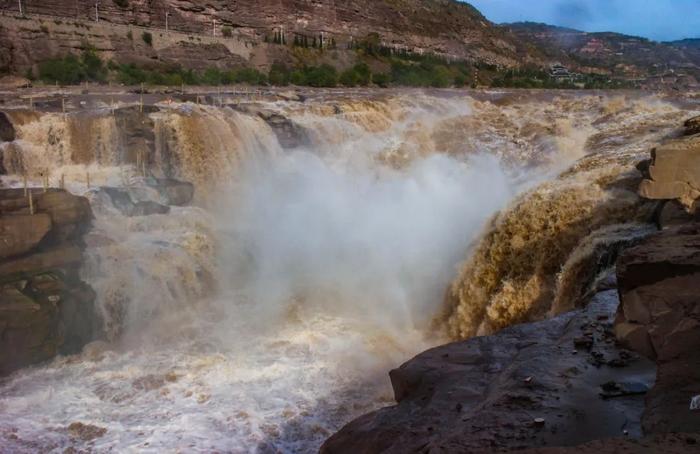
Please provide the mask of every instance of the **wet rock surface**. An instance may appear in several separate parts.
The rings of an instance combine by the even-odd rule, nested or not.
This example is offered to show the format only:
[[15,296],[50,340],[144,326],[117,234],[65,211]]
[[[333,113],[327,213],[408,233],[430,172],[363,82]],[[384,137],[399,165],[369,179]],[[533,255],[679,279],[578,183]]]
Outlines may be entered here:
[[700,224],[694,223],[668,229],[648,238],[636,247],[628,249],[621,257],[618,263],[618,280],[620,287],[621,303],[617,317],[615,330],[617,335],[626,346],[658,361],[658,374],[656,384],[649,394],[643,420],[644,431],[650,433],[700,431],[700,411],[690,411],[690,400],[700,394]]
[[5,113],[0,112],[0,142],[4,141],[9,142],[14,141],[16,136],[14,128],[11,122]]
[[81,240],[91,221],[91,210],[86,200],[63,191],[53,190],[45,192],[33,188],[32,209],[23,190],[0,190],[0,268],[0,376],[22,367],[49,359],[57,354],[75,352],[92,339],[95,326],[94,293],[90,287],[79,279],[78,271],[82,263]]
[[[442,346],[423,353],[389,374],[398,404],[364,416],[352,422],[328,440],[321,449],[322,453],[365,452],[495,452],[536,447],[573,445],[594,439],[627,435],[641,436],[641,417],[644,406],[644,391],[652,385],[655,369],[653,363],[631,352],[617,347],[612,330],[612,319],[618,302],[616,290],[598,293],[587,307],[546,321],[512,327],[495,335]],[[634,391],[605,396],[605,387],[612,384]]]
[[153,201],[141,201],[135,202],[132,198],[128,191],[109,187],[105,187],[100,189],[109,199],[112,205],[125,216],[129,217],[146,216],[156,214],[168,214],[171,208]]
[[648,199],[661,200],[676,199],[691,213],[696,210],[695,201],[700,195],[700,135],[691,136],[669,141],[657,147],[652,153],[652,161],[648,169],[648,176],[641,184],[639,190],[640,195]]
[[622,453],[637,454],[687,454],[700,452],[700,436],[693,433],[676,433],[674,434],[665,434],[646,437],[640,440],[624,437],[599,440],[573,447],[539,448],[519,451],[523,454],[616,454]]
[[621,302],[616,329],[618,336],[631,348],[651,358],[666,361],[694,350],[700,345],[700,238],[700,224],[694,223],[669,229],[648,238],[639,245],[626,250],[618,262],[617,271]]

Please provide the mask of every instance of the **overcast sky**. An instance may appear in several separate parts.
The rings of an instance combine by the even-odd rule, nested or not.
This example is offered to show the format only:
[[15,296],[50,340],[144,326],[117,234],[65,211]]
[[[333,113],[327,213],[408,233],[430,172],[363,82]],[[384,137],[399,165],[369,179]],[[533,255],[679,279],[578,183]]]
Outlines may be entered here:
[[700,37],[700,0],[466,0],[476,7],[490,20],[498,23],[520,21],[529,21],[542,22],[589,31],[612,31],[646,37],[656,40],[672,40],[693,37]]

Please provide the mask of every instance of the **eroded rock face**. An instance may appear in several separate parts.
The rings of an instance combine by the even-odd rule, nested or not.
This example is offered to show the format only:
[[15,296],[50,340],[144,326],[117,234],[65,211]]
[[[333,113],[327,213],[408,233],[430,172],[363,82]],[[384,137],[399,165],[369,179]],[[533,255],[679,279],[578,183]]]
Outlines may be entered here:
[[82,263],[81,240],[91,221],[91,210],[86,200],[63,191],[53,190],[45,192],[33,188],[35,214],[30,213],[29,201],[22,190],[0,190],[0,289],[0,376],[25,366],[49,359],[58,354],[74,353],[93,338],[96,322],[94,307],[95,294],[89,286],[80,280],[78,272]]
[[648,178],[643,181],[638,191],[642,197],[655,200],[665,200],[676,199],[691,213],[696,210],[696,201],[700,196],[700,134],[666,142],[652,151],[652,161],[648,169]]
[[647,407],[642,421],[645,433],[700,431],[700,412],[689,410],[691,398],[700,394],[700,222],[670,228],[648,238],[637,246],[629,249],[621,256],[617,266],[621,302],[616,322],[615,333],[622,343],[648,357],[658,360],[658,373],[656,383],[647,398]]
[[700,348],[700,224],[696,223],[668,229],[645,240],[640,245],[626,250],[618,261],[617,272],[621,302],[616,329],[617,336],[631,348],[653,359],[667,361]]
[[599,293],[586,308],[538,323],[515,326],[488,337],[480,337],[439,347],[423,353],[389,374],[398,404],[364,416],[350,423],[323,445],[321,453],[499,452],[530,447],[572,445],[593,439],[620,436],[624,427],[632,435],[641,435],[640,421],[644,403],[642,395],[606,400],[601,398],[601,384],[612,381],[633,382],[643,390],[653,382],[654,367],[651,362],[616,347],[612,341],[611,322],[617,303],[615,290]]
[[25,253],[36,247],[39,243],[48,233],[52,227],[51,217],[46,213],[39,213],[33,216],[27,215],[8,216],[0,218],[0,260]]

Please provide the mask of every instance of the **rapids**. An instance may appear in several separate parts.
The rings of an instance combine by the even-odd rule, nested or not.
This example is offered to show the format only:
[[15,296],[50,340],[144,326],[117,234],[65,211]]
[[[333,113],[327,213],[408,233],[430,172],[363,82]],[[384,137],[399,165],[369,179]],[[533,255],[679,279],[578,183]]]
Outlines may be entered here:
[[[3,146],[4,185],[21,186],[23,174],[36,184],[48,169],[52,185],[63,179],[68,190],[89,197],[96,217],[87,239],[83,277],[97,291],[105,338],[87,346],[81,354],[28,368],[0,380],[0,444],[12,452],[63,452],[68,448],[104,452],[310,452],[352,418],[393,402],[387,371],[426,348],[566,309],[582,290],[572,279],[599,242],[644,233],[645,211],[625,182],[630,165],[641,158],[653,142],[668,134],[689,112],[657,97],[501,94],[474,96],[412,92],[354,99],[333,95],[303,103],[282,101],[220,106],[162,104],[141,114],[129,107],[113,112],[106,108],[70,115],[9,111],[18,139]],[[147,198],[144,182],[151,176],[183,179],[196,184],[195,206],[173,208],[169,214],[126,218],[107,201],[98,186],[119,186]],[[283,118],[299,138],[297,146],[285,148],[272,118]]]

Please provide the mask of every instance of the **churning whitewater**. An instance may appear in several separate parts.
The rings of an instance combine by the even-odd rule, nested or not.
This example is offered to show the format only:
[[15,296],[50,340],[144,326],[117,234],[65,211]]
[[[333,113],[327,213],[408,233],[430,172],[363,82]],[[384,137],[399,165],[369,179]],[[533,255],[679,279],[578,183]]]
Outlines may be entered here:
[[[643,124],[672,125],[685,113],[660,100],[634,100],[636,109],[625,109],[626,101],[595,96],[545,99],[477,99],[409,93],[359,101],[342,98],[215,107],[166,103],[147,115],[154,131],[156,152],[149,173],[191,181],[196,187],[195,207],[174,207],[169,214],[123,217],[98,185],[124,185],[135,197],[143,192],[143,172],[124,158],[128,117],[105,110],[71,115],[14,113],[18,137],[3,149],[8,174],[37,176],[48,166],[65,176],[67,188],[90,198],[96,220],[88,237],[83,278],[96,290],[106,340],[89,344],[82,353],[18,372],[0,382],[0,440],[12,452],[61,452],[68,447],[116,452],[310,452],[352,418],[394,401],[386,371],[446,338],[472,335],[522,320],[526,311],[507,314],[506,302],[518,311],[540,297],[527,295],[535,273],[512,277],[511,294],[505,296],[491,251],[518,227],[504,233],[485,229],[494,215],[518,197],[514,213],[527,213],[529,189],[549,180],[533,194],[542,194],[561,184],[575,194],[561,204],[604,198],[606,194],[587,192],[586,183],[601,177],[583,168],[577,180],[551,180],[598,144],[601,149]],[[640,136],[625,152],[639,153],[662,132],[663,126]],[[480,286],[469,280],[488,274],[494,288]],[[567,259],[543,252],[542,260],[559,260],[550,273]],[[284,140],[272,120],[284,120]],[[567,240],[572,249],[585,234]],[[20,185],[17,175],[4,183]],[[84,178],[90,172],[93,188]]]

